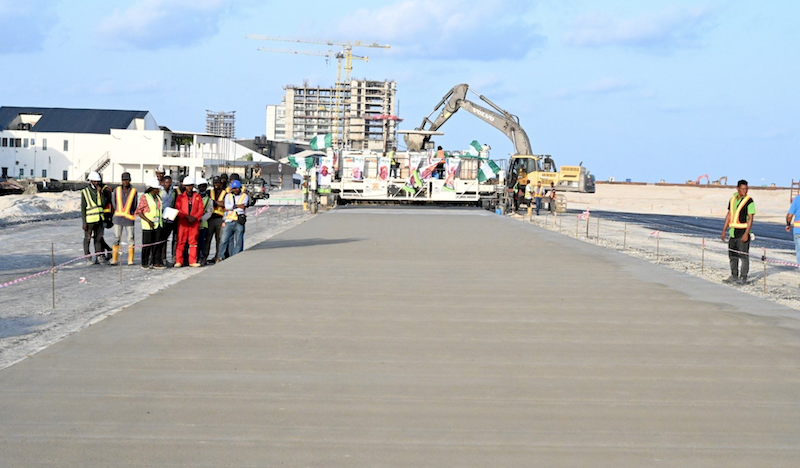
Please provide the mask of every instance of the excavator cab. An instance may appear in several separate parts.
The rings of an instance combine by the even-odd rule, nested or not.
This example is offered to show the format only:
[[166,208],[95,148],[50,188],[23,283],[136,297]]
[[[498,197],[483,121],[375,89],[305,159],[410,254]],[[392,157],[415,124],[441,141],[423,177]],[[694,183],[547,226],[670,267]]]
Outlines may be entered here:
[[519,185],[527,185],[528,181],[528,174],[536,172],[541,172],[541,168],[539,158],[532,156],[516,155],[512,157],[509,167],[507,181],[507,187],[511,188],[519,181]]

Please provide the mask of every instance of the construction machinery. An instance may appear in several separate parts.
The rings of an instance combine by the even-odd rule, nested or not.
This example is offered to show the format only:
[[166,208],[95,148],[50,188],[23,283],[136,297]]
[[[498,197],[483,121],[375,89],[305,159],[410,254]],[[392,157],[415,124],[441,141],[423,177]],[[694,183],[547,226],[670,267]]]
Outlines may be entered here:
[[346,140],[344,135],[339,136],[339,118],[346,119],[347,115],[343,107],[344,96],[351,85],[352,64],[354,59],[368,62],[370,57],[353,55],[352,51],[354,47],[379,48],[387,49],[391,46],[387,44],[370,43],[365,41],[353,41],[341,42],[323,39],[290,38],[284,37],[248,34],[245,38],[257,40],[287,42],[314,44],[342,47],[342,51],[335,53],[331,51],[323,52],[286,50],[282,49],[259,48],[260,51],[268,52],[323,56],[327,59],[336,58],[338,62],[335,92],[334,131],[332,135],[334,147],[338,142]]
[[710,183],[713,185],[715,185],[726,186],[728,182],[728,178],[727,176],[723,176],[718,179]]
[[[527,134],[521,126],[518,117],[501,108],[484,96],[472,91],[468,84],[459,84],[451,89],[434,108],[417,129],[421,132],[435,132],[451,118],[459,109],[463,109],[504,133],[512,141],[515,151],[509,162],[505,181],[507,192],[524,191],[524,187],[529,183],[535,184],[540,181],[548,190],[552,181],[557,191],[595,193],[595,179],[581,163],[577,166],[563,166],[558,170],[554,161],[550,155],[534,155]],[[431,135],[424,133],[416,134],[412,133],[405,136],[405,141],[409,150],[416,151],[429,148]],[[483,106],[467,99],[469,91],[490,107]],[[429,118],[438,111],[438,115],[433,121]]]

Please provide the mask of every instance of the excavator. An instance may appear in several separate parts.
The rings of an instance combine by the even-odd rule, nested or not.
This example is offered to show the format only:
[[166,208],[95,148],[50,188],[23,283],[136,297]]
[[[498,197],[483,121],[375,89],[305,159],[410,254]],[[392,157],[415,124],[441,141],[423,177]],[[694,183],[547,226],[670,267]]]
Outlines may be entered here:
[[[518,117],[501,108],[484,96],[472,91],[468,84],[459,84],[451,89],[434,108],[430,115],[424,118],[421,125],[415,130],[425,133],[410,133],[405,135],[405,142],[410,152],[432,148],[431,135],[447,122],[454,113],[463,109],[504,133],[511,141],[515,149],[515,154],[511,156],[505,183],[508,192],[523,189],[529,183],[535,184],[540,180],[543,187],[549,188],[552,181],[558,191],[595,193],[595,178],[584,166],[562,166],[558,172],[551,155],[534,155],[527,134],[520,125]],[[470,91],[489,107],[475,103],[467,98]],[[438,111],[438,115],[433,121],[429,118]]]

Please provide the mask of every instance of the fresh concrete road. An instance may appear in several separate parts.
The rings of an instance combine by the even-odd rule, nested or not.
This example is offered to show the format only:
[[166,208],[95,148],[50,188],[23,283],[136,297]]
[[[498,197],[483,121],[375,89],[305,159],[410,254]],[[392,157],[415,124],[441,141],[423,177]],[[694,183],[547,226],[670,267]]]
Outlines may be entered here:
[[326,213],[124,310],[0,373],[0,467],[267,467],[522,467],[800,467],[800,322],[795,311],[695,278],[480,210],[347,208]]

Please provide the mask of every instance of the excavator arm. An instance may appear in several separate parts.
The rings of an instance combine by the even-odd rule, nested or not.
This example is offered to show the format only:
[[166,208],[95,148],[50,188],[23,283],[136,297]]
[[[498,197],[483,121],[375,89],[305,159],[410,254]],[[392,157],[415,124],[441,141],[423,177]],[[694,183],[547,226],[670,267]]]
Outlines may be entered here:
[[[488,104],[489,108],[475,103],[467,99],[467,93],[471,90],[467,84],[459,84],[451,89],[435,107],[429,116],[424,118],[422,124],[415,130],[436,131],[447,122],[454,113],[463,108],[473,115],[503,132],[514,144],[516,154],[523,155],[530,155],[532,151],[528,136],[519,124],[519,119],[501,108],[482,95],[475,93],[484,103]],[[418,151],[424,148],[429,142],[431,135],[413,134],[405,135],[405,141],[409,150]],[[433,121],[429,118],[439,110],[438,116]]]

